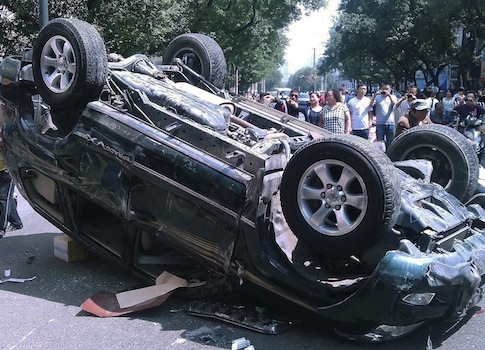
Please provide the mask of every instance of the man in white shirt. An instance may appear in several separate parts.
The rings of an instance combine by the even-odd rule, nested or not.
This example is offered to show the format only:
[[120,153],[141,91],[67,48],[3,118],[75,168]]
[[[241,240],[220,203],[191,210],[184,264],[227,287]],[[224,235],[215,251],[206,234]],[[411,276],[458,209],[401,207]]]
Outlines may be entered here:
[[376,124],[376,137],[378,141],[385,141],[386,147],[389,147],[394,138],[395,132],[395,118],[394,107],[397,102],[397,98],[392,93],[391,85],[388,83],[383,83],[380,89],[373,94],[370,105],[375,108]]
[[371,107],[369,107],[370,103],[370,98],[366,97],[367,90],[367,86],[363,84],[357,84],[356,96],[352,98],[348,101],[347,105],[349,109],[351,118],[351,122],[352,134],[358,136],[368,139],[369,137],[369,129],[372,124],[372,120],[373,116]]

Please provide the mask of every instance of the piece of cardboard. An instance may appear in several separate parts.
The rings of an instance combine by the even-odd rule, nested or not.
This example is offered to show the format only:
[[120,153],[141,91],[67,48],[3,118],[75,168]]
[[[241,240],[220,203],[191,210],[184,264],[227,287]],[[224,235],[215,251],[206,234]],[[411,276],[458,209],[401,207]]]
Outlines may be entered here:
[[178,277],[168,272],[165,271],[157,277],[155,285],[134,290],[117,293],[116,296],[120,308],[128,308],[156,298],[181,287],[188,287],[188,282],[184,279]]
[[95,294],[86,300],[81,306],[83,310],[99,317],[110,317],[119,316],[138,311],[155,307],[160,305],[167,300],[171,293],[166,294],[140,304],[127,308],[120,308],[115,293],[103,291],[100,291]]

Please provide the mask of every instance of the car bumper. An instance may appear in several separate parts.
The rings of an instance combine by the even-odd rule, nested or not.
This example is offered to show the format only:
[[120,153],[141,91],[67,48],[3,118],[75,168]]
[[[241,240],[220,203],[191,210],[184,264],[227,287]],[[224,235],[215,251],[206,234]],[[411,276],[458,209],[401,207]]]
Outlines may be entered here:
[[[380,341],[389,340],[410,333],[424,323],[436,320],[457,321],[464,317],[468,311],[480,301],[484,293],[485,257],[485,232],[477,232],[461,242],[455,242],[453,252],[428,254],[417,251],[410,251],[403,247],[398,250],[389,251],[363,286],[351,296],[337,305],[318,309],[325,317],[342,315],[340,321],[345,325],[339,333],[351,339],[371,341]],[[358,332],[348,332],[347,329],[357,328]],[[367,330],[362,329],[361,324],[368,326]]]

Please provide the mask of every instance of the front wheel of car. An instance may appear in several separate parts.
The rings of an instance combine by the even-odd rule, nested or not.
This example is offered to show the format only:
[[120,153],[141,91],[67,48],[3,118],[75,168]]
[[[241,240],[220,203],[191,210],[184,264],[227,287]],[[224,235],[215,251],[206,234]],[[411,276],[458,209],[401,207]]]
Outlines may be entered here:
[[[198,33],[186,33],[178,36],[170,42],[163,55],[163,64],[167,65],[174,64],[174,60],[177,58],[181,59],[183,63],[217,87],[222,88],[224,84],[227,68],[226,61],[222,49],[216,41],[206,35]],[[196,78],[191,83],[197,83]]]
[[388,148],[387,153],[390,159],[394,161],[398,161],[410,159],[425,159],[431,161],[433,166],[433,171],[431,175],[431,181],[439,184],[447,191],[463,202],[467,200],[476,192],[479,169],[479,164],[477,156],[473,147],[463,135],[457,131],[447,126],[439,125],[423,125],[414,127],[397,136]]
[[97,30],[91,25],[86,22],[77,19],[59,18],[50,21],[40,32],[34,44],[33,51],[33,60],[32,64],[34,80],[41,96],[53,108],[60,109],[84,107],[87,102],[97,99],[106,80],[107,74],[107,56],[103,40]]
[[328,135],[321,139],[317,139],[299,149],[288,162],[283,175],[281,186],[281,195],[282,209],[289,226],[298,239],[318,253],[330,257],[345,257],[361,253],[376,244],[395,224],[400,207],[400,186],[396,171],[392,163],[386,155],[370,143],[355,136],[341,135]]

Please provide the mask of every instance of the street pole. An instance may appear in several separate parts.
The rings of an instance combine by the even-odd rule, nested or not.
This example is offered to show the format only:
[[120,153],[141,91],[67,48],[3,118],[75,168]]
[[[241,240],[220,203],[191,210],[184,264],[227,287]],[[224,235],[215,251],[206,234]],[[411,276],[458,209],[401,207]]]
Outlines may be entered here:
[[239,75],[238,68],[236,68],[235,73],[235,94],[238,95],[239,93],[238,89],[239,79]]
[[316,48],[313,48],[313,70],[312,74],[313,82],[313,91],[316,91],[316,81],[315,77],[316,73],[316,69],[315,54]]
[[48,0],[39,0],[39,24],[41,30],[47,23],[48,21]]

